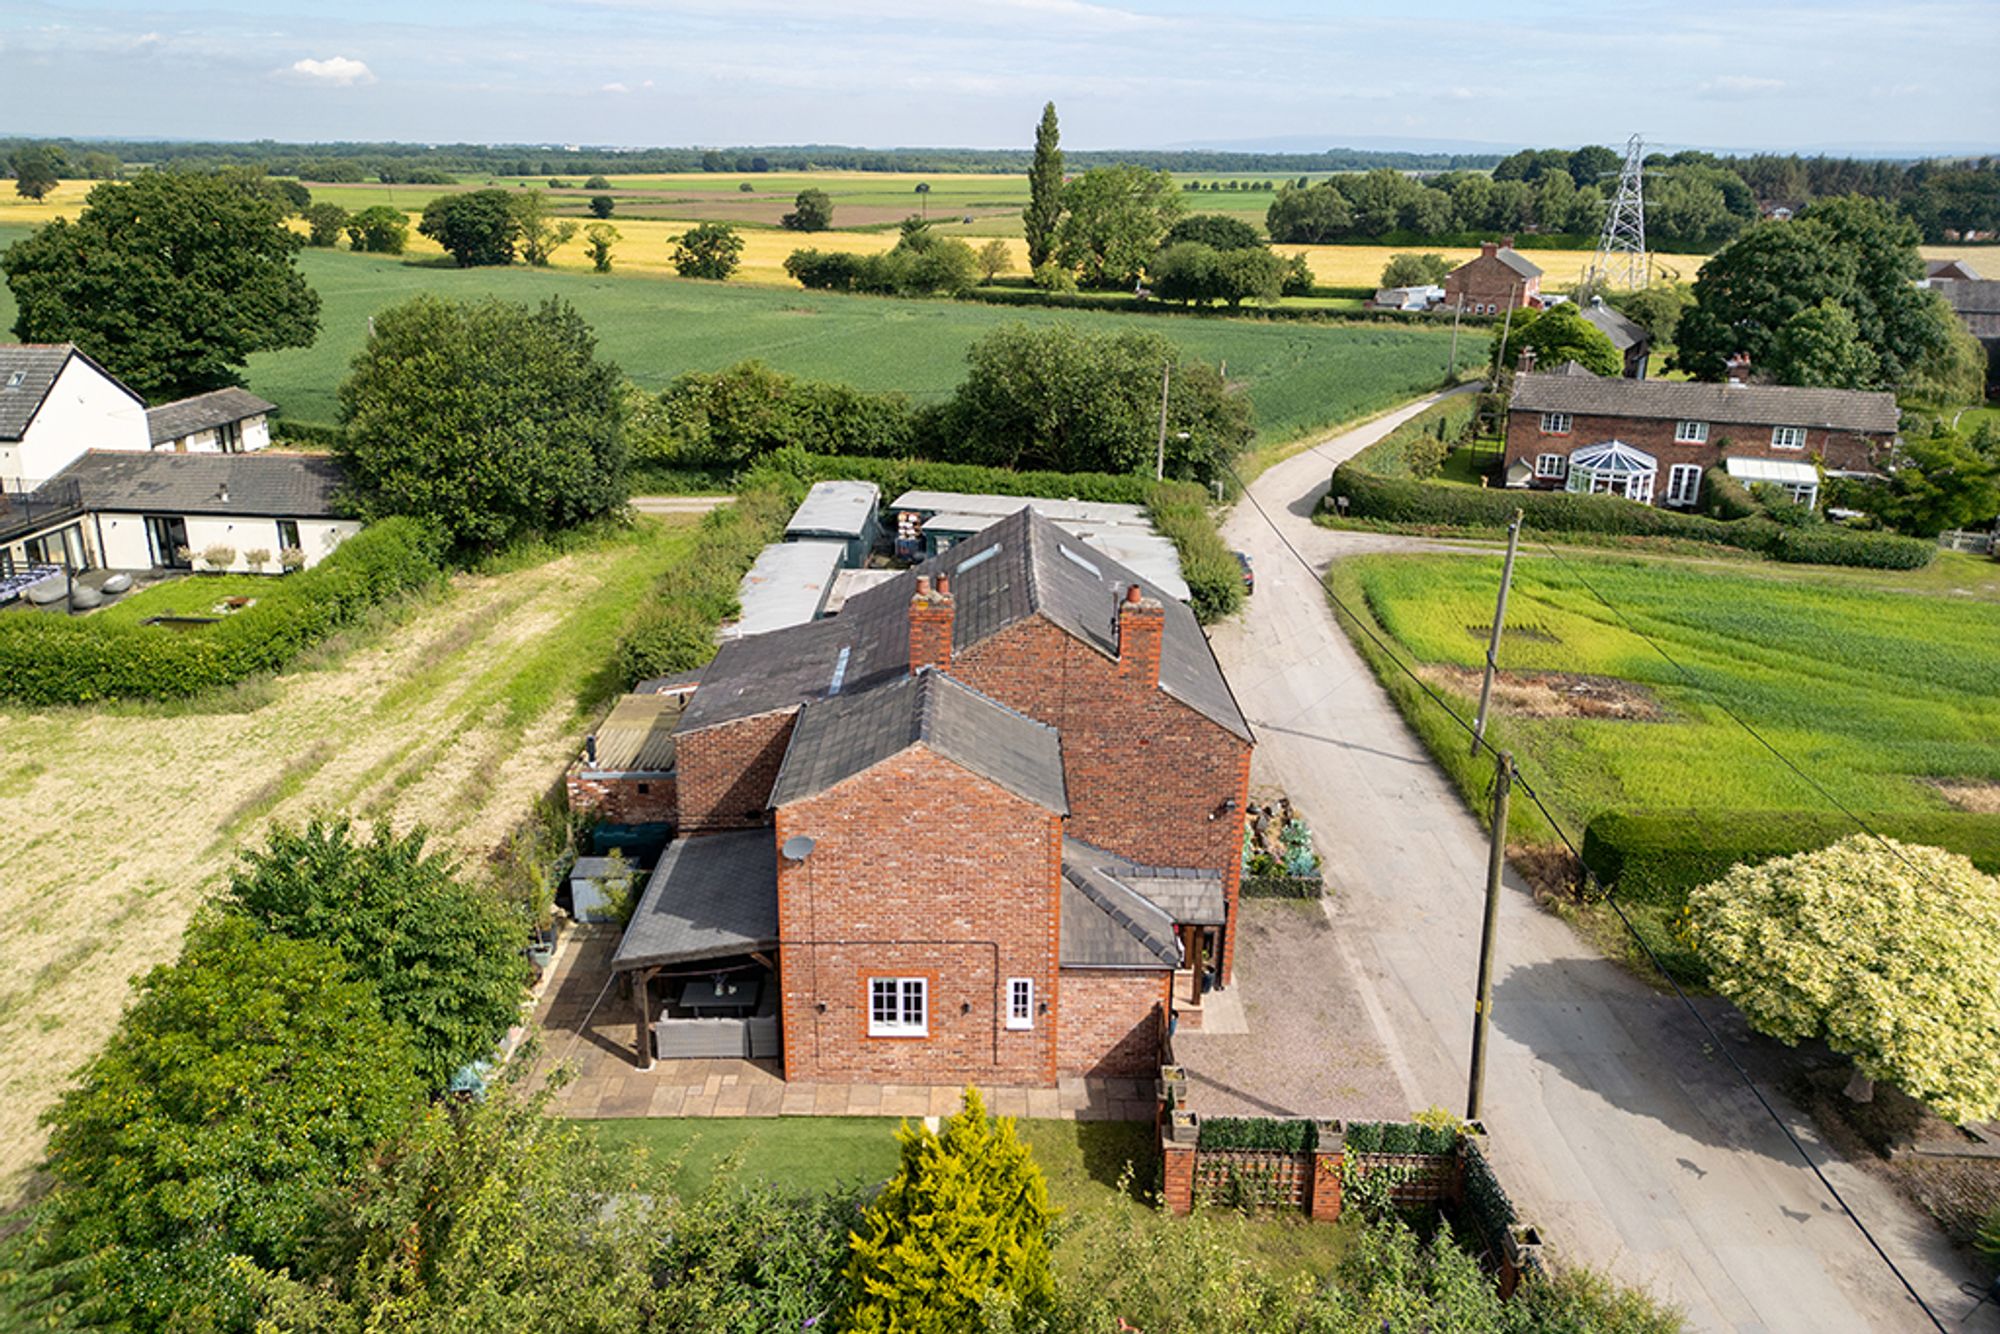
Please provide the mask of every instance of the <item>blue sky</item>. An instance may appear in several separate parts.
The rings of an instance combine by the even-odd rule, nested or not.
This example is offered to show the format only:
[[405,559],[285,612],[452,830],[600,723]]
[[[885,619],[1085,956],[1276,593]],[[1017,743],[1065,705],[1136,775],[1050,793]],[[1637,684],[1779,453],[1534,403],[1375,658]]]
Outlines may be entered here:
[[1294,148],[1405,139],[1522,143],[1617,142],[1633,130],[1670,147],[2000,146],[2000,0],[1623,3],[1295,3],[1249,0],[1227,5],[1165,0],[836,0],[811,5],[777,0],[427,0],[252,4],[234,0],[7,0],[0,8],[0,133],[176,137],[680,144],[1024,145],[1042,101],[1056,99],[1069,147],[1152,147],[1198,142],[1271,142]]

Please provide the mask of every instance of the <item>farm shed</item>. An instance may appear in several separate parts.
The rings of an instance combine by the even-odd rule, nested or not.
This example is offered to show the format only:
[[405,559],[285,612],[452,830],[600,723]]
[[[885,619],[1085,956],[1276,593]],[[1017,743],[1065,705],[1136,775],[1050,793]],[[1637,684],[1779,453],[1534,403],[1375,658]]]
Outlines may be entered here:
[[912,490],[901,494],[890,506],[897,523],[897,553],[909,559],[931,558],[1023,509],[1030,509],[1175,597],[1185,601],[1189,595],[1175,546],[1154,530],[1146,510],[1140,505],[999,495]]
[[801,540],[767,545],[739,584],[740,618],[723,632],[725,638],[761,634],[814,620],[821,614],[837,573],[843,566],[846,547],[837,541]]
[[820,541],[840,542],[845,548],[843,564],[849,568],[861,568],[872,548],[877,534],[880,489],[875,483],[853,479],[816,482],[790,520],[785,531],[785,542]]

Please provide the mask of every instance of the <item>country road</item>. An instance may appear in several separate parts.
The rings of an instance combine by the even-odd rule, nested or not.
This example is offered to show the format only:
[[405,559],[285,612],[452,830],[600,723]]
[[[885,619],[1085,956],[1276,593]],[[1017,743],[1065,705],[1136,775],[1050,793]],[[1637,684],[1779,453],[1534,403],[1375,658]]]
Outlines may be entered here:
[[[1541,1227],[1555,1255],[1605,1268],[1680,1305],[1696,1330],[1917,1331],[1929,1323],[1758,1104],[1672,996],[1657,993],[1534,904],[1525,884],[1510,875],[1502,907],[1485,1108],[1496,1164],[1524,1220]],[[1314,829],[1336,892],[1326,903],[1334,930],[1322,984],[1352,991],[1410,1107],[1463,1107],[1487,837],[1338,627],[1316,576],[1340,556],[1395,548],[1393,540],[1316,528],[1308,519],[1333,466],[1413,415],[1421,403],[1329,440],[1262,473],[1225,523],[1224,539],[1253,556],[1259,583],[1245,613],[1215,630],[1214,643],[1258,738],[1253,780],[1281,785]],[[1972,1302],[1957,1289],[1971,1274],[1931,1223],[1886,1185],[1838,1157],[1802,1114],[1767,1085],[1762,1090],[1942,1320],[1955,1330],[2000,1331],[1993,1306],[1956,1325]],[[1712,1022],[1754,1072],[1768,1051],[1728,1005],[1705,1001]],[[1283,546],[1280,530],[1313,566],[1308,573]],[[1520,756],[1524,773],[1534,778],[1535,756]]]

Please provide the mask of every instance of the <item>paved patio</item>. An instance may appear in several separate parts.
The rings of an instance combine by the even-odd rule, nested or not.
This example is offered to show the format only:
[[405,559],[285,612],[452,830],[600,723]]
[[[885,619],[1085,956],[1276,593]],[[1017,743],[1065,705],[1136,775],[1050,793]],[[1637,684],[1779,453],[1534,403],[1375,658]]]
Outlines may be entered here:
[[[650,1071],[634,1065],[635,1026],[629,997],[621,995],[608,967],[619,937],[614,928],[571,925],[567,930],[534,1016],[545,1038],[537,1069],[544,1074],[566,1065],[572,1079],[555,1094],[558,1111],[575,1118],[774,1116],[945,1116],[959,1110],[961,1086],[785,1082],[776,1061],[693,1059],[657,1061]],[[1056,1088],[980,1087],[993,1114],[1038,1119],[1151,1120],[1156,1112],[1151,1083],[1121,1079],[1064,1078]]]

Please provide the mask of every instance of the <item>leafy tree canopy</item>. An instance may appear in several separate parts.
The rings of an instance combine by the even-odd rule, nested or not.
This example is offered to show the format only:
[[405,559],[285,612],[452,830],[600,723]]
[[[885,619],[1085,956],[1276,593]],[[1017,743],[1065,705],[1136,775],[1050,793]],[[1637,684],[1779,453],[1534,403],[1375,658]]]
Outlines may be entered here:
[[56,220],[6,250],[0,264],[19,308],[13,331],[23,342],[76,342],[142,395],[156,402],[240,383],[240,368],[250,353],[310,345],[318,331],[319,299],[296,268],[295,258],[305,239],[285,227],[282,208],[269,194],[234,178],[183,171],[148,171],[129,181],[94,186],[76,220]]
[[689,372],[677,378],[657,397],[641,395],[632,410],[628,432],[635,461],[678,467],[741,469],[777,449],[798,448],[815,454],[891,456],[908,451],[913,420],[908,400],[900,394],[868,393],[840,383],[804,379],[778,372],[757,361],[745,361],[718,372]]
[[309,205],[304,215],[309,230],[308,242],[311,246],[324,248],[335,247],[348,220],[347,211],[339,205],[328,202],[320,202]]
[[832,224],[834,206],[828,193],[813,187],[800,192],[795,198],[794,209],[781,217],[780,225],[789,230],[810,232],[828,230]]
[[1264,247],[1264,236],[1251,224],[1233,216],[1221,214],[1198,214],[1182,218],[1168,229],[1163,244],[1169,246],[1183,242],[1198,243],[1219,251]]
[[1281,293],[1287,274],[1287,263],[1262,245],[1221,251],[1196,241],[1174,243],[1159,252],[1149,264],[1155,295],[1162,299],[1202,305],[1219,300],[1236,309],[1245,300],[1275,301]]
[[1873,354],[1861,342],[1858,325],[1848,309],[1829,298],[1794,315],[1781,326],[1773,342],[1771,364],[1766,368],[1784,385],[1845,388],[1864,383],[1876,364]]
[[357,837],[350,821],[316,818],[299,828],[273,825],[264,848],[246,851],[220,903],[271,933],[330,946],[344,958],[355,975],[374,984],[384,1015],[411,1035],[418,1072],[433,1089],[442,1089],[459,1068],[488,1054],[517,1015],[527,971],[520,953],[524,925],[493,897],[459,881],[450,859],[426,850],[427,834],[421,827],[401,836],[379,823],[366,841]]
[[1987,527],[2000,512],[2000,437],[1989,423],[1970,430],[1955,430],[1938,421],[1928,433],[1917,428],[1907,432],[1894,462],[1887,486],[1861,484],[1843,489],[1842,500],[1872,513],[1899,531],[1921,537],[1934,537],[1948,529]]
[[625,499],[618,370],[596,359],[596,339],[587,324],[568,303],[553,298],[535,309],[494,299],[465,305],[424,295],[377,313],[369,340],[340,391],[347,476],[365,510],[372,515],[407,514],[430,520],[460,549],[487,549],[526,534],[555,532],[608,512]]
[[744,242],[732,227],[720,222],[703,222],[688,230],[677,239],[672,260],[680,276],[720,281],[726,279],[738,269]]
[[1433,253],[1401,253],[1392,256],[1382,271],[1381,285],[1385,287],[1427,286],[1441,283],[1453,267],[1443,256]]
[[352,250],[371,253],[402,254],[407,244],[408,224],[406,215],[400,210],[388,205],[374,205],[355,213],[346,220],[344,226]]
[[1861,1075],[1894,1084],[1956,1122],[2000,1115],[2000,1010],[2000,882],[1953,853],[1859,835],[1823,850],[1738,868],[1688,897],[1688,933],[1710,967],[1717,990],[1738,1005],[1755,1028],[1790,1044],[1816,1036],[1852,1058]]
[[1157,448],[1162,370],[1171,363],[1166,476],[1207,482],[1253,439],[1252,409],[1246,397],[1230,391],[1213,365],[1187,359],[1173,343],[1153,333],[1089,334],[1069,324],[1034,326],[1010,323],[984,336],[968,350],[969,374],[927,427],[927,436],[960,443],[952,461],[1032,469],[1152,473]]
[[1181,193],[1166,172],[1122,166],[1093,168],[1067,183],[1062,194],[1064,214],[1058,230],[1057,259],[1077,274],[1083,286],[1108,289],[1130,288],[1138,281],[1169,229],[1186,209]]
[[1623,372],[1623,358],[1607,336],[1588,321],[1574,303],[1566,303],[1541,310],[1516,310],[1503,347],[1497,331],[1494,339],[1496,366],[1502,370],[1517,367],[1523,349],[1534,348],[1536,368],[1551,372],[1573,359],[1595,375],[1615,377]]
[[612,248],[621,235],[611,223],[599,221],[590,224],[583,229],[586,240],[586,252],[591,258],[594,272],[602,274],[612,270]]
[[1053,101],[1045,104],[1036,132],[1033,156],[1029,174],[1030,202],[1023,211],[1024,234],[1027,242],[1030,270],[1040,268],[1054,257],[1059,223],[1061,218],[1064,170],[1057,113]]
[[1353,211],[1344,195],[1329,181],[1306,187],[1287,186],[1279,191],[1266,213],[1266,228],[1273,242],[1293,244],[1318,244],[1330,242],[1345,236],[1354,223]]
[[491,189],[438,196],[425,208],[417,230],[439,244],[462,267],[507,265],[513,261],[521,231],[512,196],[507,190]]
[[531,267],[547,267],[555,251],[574,237],[580,228],[577,221],[569,219],[558,219],[552,216],[547,196],[529,192],[511,196],[512,205],[522,257]]
[[354,978],[337,952],[323,945],[260,935],[248,921],[226,918],[196,924],[177,963],[156,968],[144,978],[116,1034],[50,1114],[49,1170],[56,1183],[29,1251],[29,1268],[69,1272],[65,1297],[84,1321],[145,1330],[248,1327],[230,1256],[272,1269],[300,1262],[322,1238],[332,1197],[357,1179],[380,1148],[406,1130],[421,1103],[423,1089],[404,1033],[382,1017],[372,986]]
[[1042,1174],[1009,1118],[989,1119],[977,1090],[966,1089],[962,1109],[934,1133],[924,1125],[906,1123],[898,1130],[902,1161],[853,1234],[848,1268],[849,1300],[843,1327],[859,1333],[948,1334],[981,1326],[981,1310],[997,1297],[1028,1318],[1048,1312],[1055,1299],[1048,1229],[1055,1216]]
[[16,151],[10,158],[10,166],[15,176],[15,189],[19,196],[39,201],[60,183],[60,173],[64,164],[61,151],[39,145],[30,145]]
[[591,212],[598,219],[608,219],[613,213],[615,209],[615,200],[612,196],[600,194],[591,197],[588,205]]

